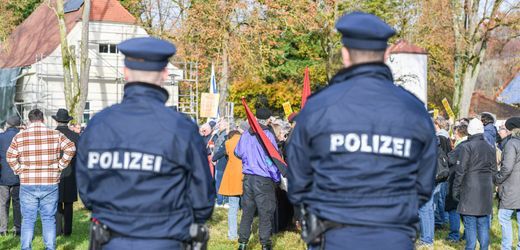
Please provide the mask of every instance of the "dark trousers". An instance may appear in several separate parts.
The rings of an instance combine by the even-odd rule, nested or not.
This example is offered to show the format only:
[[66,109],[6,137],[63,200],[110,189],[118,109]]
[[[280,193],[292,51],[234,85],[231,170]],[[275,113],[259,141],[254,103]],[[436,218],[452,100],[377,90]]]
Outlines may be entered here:
[[8,226],[10,205],[12,200],[13,210],[13,221],[14,226],[13,230],[16,232],[20,232],[21,228],[21,215],[19,195],[20,186],[18,185],[12,186],[8,186],[0,185],[0,233],[4,233],[8,231]]
[[215,168],[215,185],[217,193],[217,205],[222,205],[226,203],[228,203],[227,199],[225,196],[218,194],[224,173],[224,169],[220,170],[222,169]]
[[342,228],[334,229],[327,231],[324,238],[324,248],[317,246],[310,246],[309,250],[356,250],[360,249],[383,250],[391,249],[408,250],[414,250],[414,244],[409,232],[404,230],[388,228],[361,226],[348,226]]
[[57,225],[56,231],[58,235],[64,235],[68,236],[71,235],[72,231],[73,217],[73,203],[71,202],[58,202],[58,204],[56,216],[56,227]]
[[294,208],[288,199],[287,192],[279,188],[276,188],[277,207],[275,214],[275,224],[273,229],[273,233],[277,233],[283,231],[289,230],[294,227],[293,223],[294,213]]
[[258,209],[259,221],[259,234],[261,245],[272,245],[271,236],[273,228],[274,216],[276,208],[276,202],[275,183],[269,178],[252,175],[244,175],[243,186],[242,206],[243,212],[240,224],[239,233],[239,242],[244,243],[248,242],[251,232],[251,228],[256,210]]

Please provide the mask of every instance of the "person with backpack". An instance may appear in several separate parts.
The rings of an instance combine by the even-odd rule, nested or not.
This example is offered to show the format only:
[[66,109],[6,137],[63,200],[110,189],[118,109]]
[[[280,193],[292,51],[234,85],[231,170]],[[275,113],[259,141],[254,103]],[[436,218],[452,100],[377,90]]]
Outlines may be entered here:
[[440,228],[444,226],[448,221],[448,213],[444,210],[447,191],[447,180],[449,169],[447,162],[447,155],[452,149],[448,131],[449,127],[449,121],[444,118],[444,117],[440,116],[435,118],[434,123],[437,138],[438,142],[438,164],[436,180],[436,185],[433,196],[434,198],[435,224],[435,228]]
[[[75,169],[76,156],[74,156],[71,161],[68,167],[63,170],[60,177],[58,204],[56,216],[56,231],[57,235],[69,236],[72,234],[73,216],[73,203],[77,201],[77,189]],[[66,109],[59,109],[56,114],[51,117],[59,124],[55,129],[59,131],[69,139],[76,146],[79,139],[79,135],[68,127],[68,123],[73,119]]]
[[[436,187],[432,197],[426,204],[419,208],[420,230],[421,232],[419,241],[419,245],[429,247],[433,247],[434,235],[437,217],[437,211],[442,211],[444,214],[444,200],[445,196],[442,196],[441,188],[444,189],[443,185],[445,185],[449,175],[449,171],[448,156],[445,150],[450,150],[449,139],[443,135],[439,135],[439,125],[438,121],[441,119],[436,119],[434,123],[437,133],[437,166],[435,180]],[[438,207],[440,203],[442,207]]]

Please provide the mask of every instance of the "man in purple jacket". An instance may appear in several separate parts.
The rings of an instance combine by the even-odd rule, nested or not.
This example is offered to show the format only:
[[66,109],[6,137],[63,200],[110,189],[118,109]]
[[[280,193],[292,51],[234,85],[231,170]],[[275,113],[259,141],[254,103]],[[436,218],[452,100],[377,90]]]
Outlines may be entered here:
[[[256,209],[258,209],[259,221],[259,235],[262,246],[262,250],[272,250],[271,236],[273,225],[273,220],[276,207],[276,199],[275,188],[280,181],[280,172],[266,153],[253,130],[249,129],[243,133],[235,150],[235,155],[242,160],[244,177],[243,182],[243,189],[242,204],[243,212],[239,229],[239,250],[245,250],[251,233],[251,227]],[[256,114],[257,119],[265,133],[273,145],[278,150],[276,141],[273,134],[266,125],[266,120],[270,117],[271,112],[264,108],[258,108]]]

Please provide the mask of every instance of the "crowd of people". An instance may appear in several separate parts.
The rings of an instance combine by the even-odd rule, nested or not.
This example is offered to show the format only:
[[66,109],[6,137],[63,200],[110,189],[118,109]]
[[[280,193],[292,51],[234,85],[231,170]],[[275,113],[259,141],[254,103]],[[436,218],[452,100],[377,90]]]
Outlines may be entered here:
[[[272,233],[287,229],[293,225],[293,210],[288,201],[285,187],[278,185],[282,179],[281,173],[271,162],[262,145],[248,123],[244,120],[230,121],[226,118],[211,120],[200,126],[199,131],[205,142],[209,165],[213,174],[217,196],[214,206],[228,209],[228,240],[239,240],[243,250],[249,240],[253,218],[257,212],[259,219],[259,234],[262,245],[267,246],[273,245],[270,239]],[[284,146],[291,129],[291,124],[285,119],[274,117],[268,108],[258,108],[256,114],[257,119],[270,141],[280,152],[284,152]],[[237,222],[239,207],[243,208],[242,220]]]
[[[419,208],[420,228],[420,237],[418,242],[420,246],[433,247],[435,229],[449,229],[447,240],[453,242],[466,241],[466,249],[475,249],[478,240],[481,249],[487,249],[490,241],[490,228],[493,211],[493,197],[498,197],[498,220],[502,229],[502,249],[512,249],[513,235],[511,218],[520,207],[520,117],[512,117],[499,125],[492,114],[483,112],[478,118],[466,118],[453,122],[440,116],[433,119],[438,145],[438,161],[435,179],[436,186],[430,200]],[[25,235],[22,246],[30,246],[38,211],[42,219],[44,240],[47,248],[53,248],[56,235],[69,236],[72,232],[73,202],[77,201],[77,193],[74,154],[80,131],[68,124],[72,119],[63,108],[53,117],[58,124],[56,130],[47,129],[43,122],[43,113],[36,109],[29,113],[29,125],[25,127],[18,116],[10,117],[0,138],[1,175],[0,180],[0,235],[7,235],[10,206],[13,212],[13,228],[11,232],[16,235]],[[240,242],[241,249],[245,249],[250,236],[254,216],[258,213],[260,242],[264,246],[272,246],[271,235],[282,230],[293,229],[299,226],[298,214],[287,199],[287,190],[280,172],[272,163],[247,121],[240,120],[216,119],[200,125],[199,132],[206,146],[207,158],[213,178],[216,192],[215,207],[228,208],[228,239]],[[293,114],[287,120],[274,117],[267,108],[257,108],[256,116],[262,128],[273,145],[285,156],[285,144],[291,133]],[[24,170],[24,165],[40,165],[46,172],[34,169]],[[43,167],[57,163],[60,171]],[[241,207],[243,211],[240,223],[237,216]],[[38,142],[30,142],[30,138],[38,135]],[[461,220],[465,229],[461,235]]]
[[55,249],[56,235],[71,236],[73,226],[73,203],[78,200],[75,169],[75,154],[79,133],[76,126],[69,126],[69,122],[73,119],[64,108],[51,117],[58,123],[56,129],[49,129],[44,122],[44,113],[37,109],[33,109],[28,115],[29,124],[23,124],[19,116],[12,116],[7,119],[5,130],[0,136],[0,236],[5,236],[9,234],[8,223],[11,204],[13,213],[13,227],[10,233],[21,237],[21,249],[31,249],[34,232],[34,227],[39,213],[42,223],[42,235],[46,249]]
[[[520,117],[511,118],[498,125],[493,114],[484,112],[477,118],[464,118],[452,123],[442,117],[435,118],[434,122],[438,144],[438,164],[435,180],[436,184],[432,198],[423,206],[419,209],[420,227],[420,235],[419,244],[428,247],[433,247],[435,230],[443,228],[450,230],[446,240],[453,242],[465,241],[466,249],[476,249],[477,240],[481,249],[488,249],[490,242],[490,228],[492,219],[498,219],[502,232],[502,250],[512,249],[513,239],[511,217],[520,207]],[[495,196],[498,200],[498,218],[493,218],[493,202]],[[461,219],[464,226],[463,234],[461,234]]]

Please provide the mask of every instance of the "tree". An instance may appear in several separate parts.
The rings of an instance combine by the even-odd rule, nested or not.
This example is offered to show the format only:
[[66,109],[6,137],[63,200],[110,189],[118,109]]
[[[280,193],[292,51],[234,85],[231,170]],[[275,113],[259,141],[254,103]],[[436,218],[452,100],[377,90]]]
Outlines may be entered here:
[[9,35],[15,27],[28,17],[39,4],[43,0],[19,0],[15,1],[9,0],[0,0],[0,42],[4,41]]
[[520,36],[520,32],[518,11],[520,8],[520,1],[514,1],[511,2],[503,0],[486,0],[484,3],[479,0],[450,0],[451,8],[453,17],[452,22],[455,40],[454,73],[454,93],[453,98],[454,108],[459,117],[466,117],[469,112],[471,98],[474,91],[479,73],[486,54],[489,39],[493,31],[501,27],[514,27],[514,30],[509,38],[510,39]]
[[81,123],[83,118],[83,111],[88,91],[88,80],[89,76],[90,60],[88,57],[88,39],[89,27],[90,5],[90,0],[85,0],[84,2],[82,18],[82,31],[80,61],[80,70],[81,76],[78,72],[76,60],[75,46],[69,46],[68,43],[63,0],[57,0],[54,7],[49,0],[48,6],[54,10],[57,17],[60,33],[60,40],[62,56],[62,61],[64,76],[64,91],[67,109],[71,112],[71,116],[75,119],[72,122]]
[[450,12],[445,10],[450,9],[450,0],[439,0],[437,1],[424,1],[419,4],[417,19],[408,35],[409,40],[428,51],[428,103],[431,108],[438,107],[442,107],[442,99],[447,98],[452,104],[453,90],[454,58],[453,56],[455,52],[453,27],[452,24],[452,16]]

